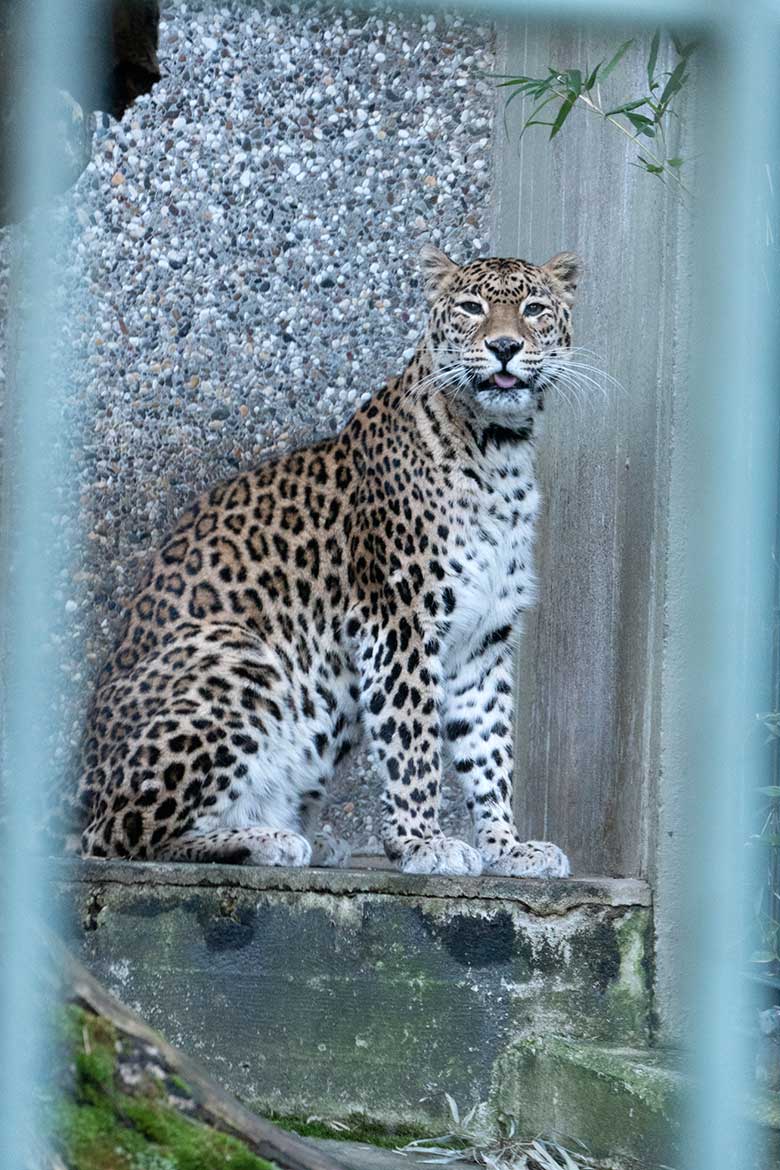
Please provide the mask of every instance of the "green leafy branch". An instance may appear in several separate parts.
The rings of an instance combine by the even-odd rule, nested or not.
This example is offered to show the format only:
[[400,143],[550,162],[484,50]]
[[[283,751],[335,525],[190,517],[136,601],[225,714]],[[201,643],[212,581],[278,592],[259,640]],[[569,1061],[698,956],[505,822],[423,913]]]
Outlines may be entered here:
[[600,62],[592,69],[555,69],[549,65],[546,77],[516,76],[500,82],[498,87],[513,89],[506,102],[506,107],[519,96],[530,98],[534,105],[522,125],[521,138],[532,125],[550,126],[550,140],[559,133],[575,107],[580,106],[612,125],[637,147],[637,161],[632,164],[670,184],[683,196],[691,195],[680,172],[687,161],[678,155],[669,156],[667,140],[671,119],[678,117],[674,104],[688,80],[690,59],[698,42],[683,43],[675,34],[668,34],[679,59],[671,70],[658,70],[658,60],[662,34],[659,28],[652,37],[646,63],[647,91],[613,104],[603,101],[601,88],[636,41],[634,37],[622,43],[611,58]]

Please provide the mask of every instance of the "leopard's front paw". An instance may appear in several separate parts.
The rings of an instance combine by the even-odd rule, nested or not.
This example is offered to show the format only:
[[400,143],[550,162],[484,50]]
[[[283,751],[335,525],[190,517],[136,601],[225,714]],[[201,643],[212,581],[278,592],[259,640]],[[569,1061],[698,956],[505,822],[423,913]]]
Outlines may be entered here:
[[482,859],[477,850],[460,840],[441,835],[422,840],[415,840],[406,843],[403,848],[401,866],[402,872],[419,874],[478,875],[482,872]]
[[570,866],[568,858],[559,847],[552,843],[540,841],[530,841],[514,845],[510,851],[495,859],[485,858],[485,869],[492,874],[519,877],[567,877],[570,873]]

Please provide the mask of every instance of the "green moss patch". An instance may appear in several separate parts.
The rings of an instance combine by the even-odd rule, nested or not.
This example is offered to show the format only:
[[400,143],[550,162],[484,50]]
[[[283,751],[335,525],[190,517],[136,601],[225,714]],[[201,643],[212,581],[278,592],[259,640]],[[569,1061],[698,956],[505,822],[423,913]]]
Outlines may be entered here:
[[[170,1102],[160,1077],[140,1075],[130,1089],[124,1084],[117,1068],[124,1042],[107,1023],[71,1004],[63,1011],[59,1029],[64,1058],[51,1114],[52,1139],[70,1170],[205,1170],[275,1170],[269,1163],[255,1155],[240,1141],[180,1114]],[[176,1095],[190,1097],[187,1086],[176,1077]]]
[[371,1120],[360,1113],[354,1113],[341,1120],[337,1129],[324,1121],[292,1115],[269,1114],[269,1119],[281,1128],[305,1137],[358,1142],[388,1149],[395,1149],[415,1140],[429,1136],[429,1131],[422,1128],[410,1128],[396,1129]]

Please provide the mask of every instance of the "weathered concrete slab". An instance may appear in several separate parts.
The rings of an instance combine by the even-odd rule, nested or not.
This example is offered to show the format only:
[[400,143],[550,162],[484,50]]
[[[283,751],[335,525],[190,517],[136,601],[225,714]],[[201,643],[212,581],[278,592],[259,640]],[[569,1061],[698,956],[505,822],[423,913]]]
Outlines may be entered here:
[[227,866],[157,865],[97,862],[62,863],[57,883],[65,930],[79,957],[115,992],[176,1044],[200,1057],[226,1086],[263,1113],[348,1119],[357,1115],[407,1130],[441,1119],[444,1090],[464,1105],[488,1098],[500,1058],[520,1038],[549,1033],[580,1040],[641,1044],[648,1036],[650,1009],[650,910],[647,886],[637,881],[580,880],[452,879],[361,869],[346,871],[261,869]]
[[492,1105],[516,1118],[521,1131],[533,1132],[541,1121],[541,1132],[576,1138],[595,1158],[613,1158],[650,1168],[679,1164],[686,1081],[680,1070],[662,1053],[568,1041],[553,1036],[521,1040],[509,1048],[501,1060]]
[[576,907],[593,906],[612,907],[651,906],[649,884],[634,878],[574,878],[563,880],[522,879],[488,875],[477,878],[403,874],[372,855],[357,855],[350,869],[259,867],[170,863],[109,862],[97,860],[62,863],[55,871],[67,879],[87,883],[96,881],[130,885],[219,887],[263,891],[320,892],[336,894],[379,893],[402,896],[475,898],[481,901],[503,900],[524,905],[532,913],[543,916],[561,913]]
[[[645,1170],[661,1170],[690,1163],[686,1121],[693,1103],[693,1086],[680,1053],[666,1049],[635,1049],[568,1040],[552,1036],[520,1040],[509,1048],[498,1063],[491,1104],[495,1111],[515,1118],[521,1132],[554,1134],[581,1143],[595,1159],[608,1159],[610,1163]],[[780,1102],[776,1094],[756,1090],[741,1102],[739,1111],[742,1123],[737,1132],[734,1161],[762,1170],[776,1170],[780,1148]]]

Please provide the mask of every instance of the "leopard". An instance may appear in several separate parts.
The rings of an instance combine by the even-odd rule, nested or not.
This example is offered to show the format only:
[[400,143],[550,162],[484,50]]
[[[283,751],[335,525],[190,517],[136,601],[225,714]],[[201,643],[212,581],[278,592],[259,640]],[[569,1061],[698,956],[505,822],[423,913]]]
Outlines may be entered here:
[[[427,298],[427,326],[405,369],[362,402],[338,433],[267,460],[209,489],[186,510],[151,559],[125,612],[114,650],[99,675],[86,727],[77,795],[82,857],[294,867],[349,864],[348,846],[317,824],[337,767],[363,742],[381,776],[380,837],[388,860],[407,874],[565,878],[571,871],[566,853],[552,841],[521,841],[513,816],[513,657],[524,614],[535,601],[534,535],[541,502],[535,467],[545,408],[571,347],[572,310],[581,262],[567,251],[540,265],[516,258],[477,258],[460,265],[431,243],[421,250],[418,283]],[[461,783],[468,815],[470,841],[443,833],[439,820],[442,781],[448,774]]]

